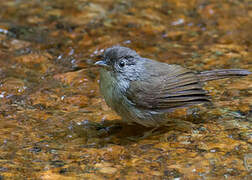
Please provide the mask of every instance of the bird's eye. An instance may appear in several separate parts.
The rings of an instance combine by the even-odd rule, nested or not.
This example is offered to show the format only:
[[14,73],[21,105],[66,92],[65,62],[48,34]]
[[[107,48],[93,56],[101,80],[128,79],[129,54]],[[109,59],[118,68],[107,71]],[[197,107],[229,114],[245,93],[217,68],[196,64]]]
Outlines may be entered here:
[[120,67],[124,67],[125,66],[125,62],[124,61],[120,61],[119,64]]

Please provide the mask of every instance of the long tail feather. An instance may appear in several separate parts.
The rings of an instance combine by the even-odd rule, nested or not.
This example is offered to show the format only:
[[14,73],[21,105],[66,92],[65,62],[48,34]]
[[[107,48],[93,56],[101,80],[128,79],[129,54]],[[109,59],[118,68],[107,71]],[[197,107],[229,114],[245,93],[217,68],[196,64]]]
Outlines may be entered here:
[[252,72],[246,70],[240,69],[220,69],[218,70],[204,71],[199,73],[198,76],[201,82],[209,81],[214,80],[226,78],[233,77],[248,76],[246,75],[252,74]]

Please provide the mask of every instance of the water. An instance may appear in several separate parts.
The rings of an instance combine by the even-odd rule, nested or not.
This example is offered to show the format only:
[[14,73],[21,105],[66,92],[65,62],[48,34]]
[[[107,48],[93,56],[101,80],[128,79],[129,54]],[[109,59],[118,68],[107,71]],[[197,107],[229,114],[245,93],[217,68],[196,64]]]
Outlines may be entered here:
[[122,125],[119,117],[107,107],[99,92],[98,85],[98,69],[92,65],[105,48],[118,44],[133,48],[143,56],[155,59],[163,62],[179,64],[197,71],[221,68],[243,68],[252,71],[251,60],[251,22],[252,15],[249,9],[249,1],[206,0],[191,1],[187,0],[181,1],[151,0],[145,1],[101,0],[89,1],[77,0],[73,2],[64,0],[50,1],[25,0],[19,1],[0,1],[1,8],[0,15],[0,171],[1,178],[8,179],[117,179],[250,179],[252,155],[251,151],[252,89],[251,76],[243,78],[221,80],[208,83],[205,87],[213,97],[213,106],[199,106],[177,111],[171,114],[171,118],[187,120],[194,123],[188,130],[180,127],[165,128],[145,139],[136,139],[149,130],[142,127]]

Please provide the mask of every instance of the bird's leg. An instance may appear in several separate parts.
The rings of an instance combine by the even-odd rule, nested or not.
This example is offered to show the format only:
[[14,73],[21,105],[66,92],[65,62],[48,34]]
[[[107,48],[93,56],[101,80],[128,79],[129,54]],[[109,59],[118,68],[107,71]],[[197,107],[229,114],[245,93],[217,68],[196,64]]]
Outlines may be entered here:
[[171,127],[178,130],[183,131],[191,131],[194,126],[195,125],[191,122],[179,119],[171,119],[163,125],[166,127]]
[[158,132],[155,133],[153,132],[160,128],[159,126],[157,127],[155,127],[150,130],[149,130],[145,132],[144,132],[143,136],[137,137],[129,137],[126,139],[132,140],[130,141],[135,141],[144,139],[151,136],[158,134]]
[[152,135],[154,135],[159,134],[157,132],[155,133],[153,132],[160,128],[158,125],[157,127],[155,127],[148,131],[144,133],[144,135],[140,138],[143,139],[144,139]]

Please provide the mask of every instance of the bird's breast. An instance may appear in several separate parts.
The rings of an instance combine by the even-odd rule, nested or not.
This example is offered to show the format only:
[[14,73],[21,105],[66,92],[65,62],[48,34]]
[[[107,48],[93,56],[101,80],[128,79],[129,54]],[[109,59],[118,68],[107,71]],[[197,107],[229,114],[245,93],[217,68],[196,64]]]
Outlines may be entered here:
[[100,90],[108,106],[109,106],[116,111],[119,109],[117,108],[123,108],[120,106],[123,106],[123,93],[125,92],[129,85],[128,83],[122,80],[118,80],[118,78],[113,75],[112,72],[102,69],[100,71]]

